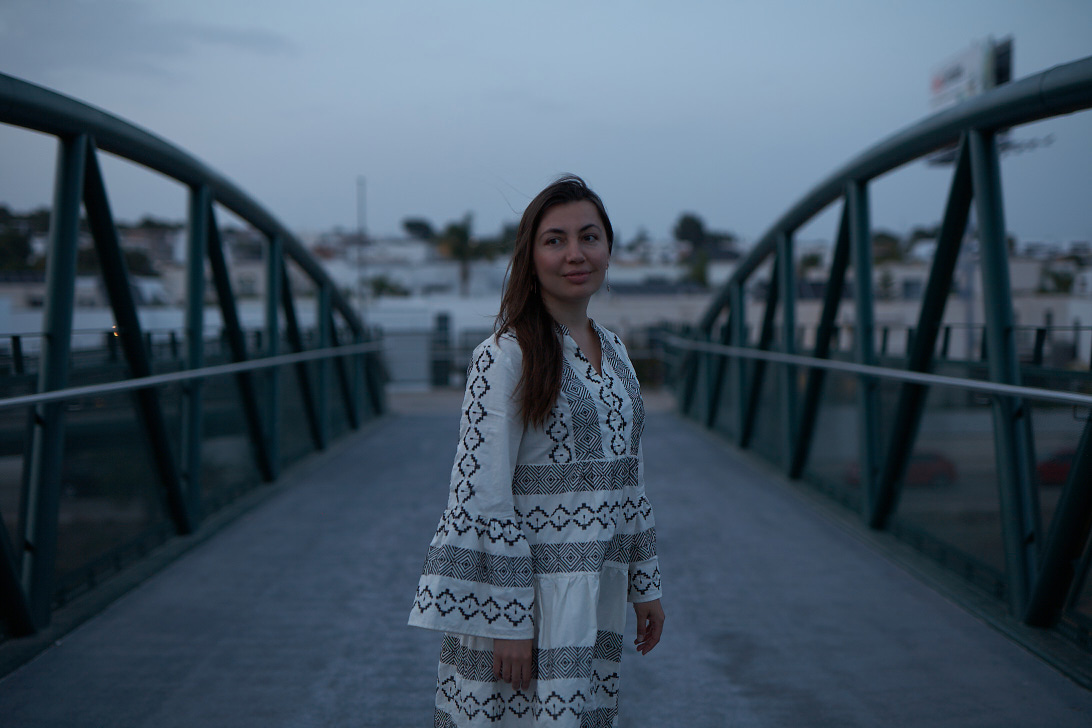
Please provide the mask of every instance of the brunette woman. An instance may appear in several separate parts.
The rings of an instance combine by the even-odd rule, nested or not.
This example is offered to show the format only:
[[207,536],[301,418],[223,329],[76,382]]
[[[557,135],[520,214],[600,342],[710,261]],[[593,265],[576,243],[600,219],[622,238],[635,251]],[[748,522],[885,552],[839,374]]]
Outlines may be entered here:
[[644,414],[638,382],[622,340],[587,317],[589,299],[605,282],[614,234],[602,200],[578,177],[565,176],[538,193],[523,214],[494,335],[477,347],[471,359],[447,507],[429,549],[410,618],[411,625],[444,631],[436,698],[436,726],[613,726],[617,725],[620,662],[627,601],[633,604],[637,619],[636,651],[646,655],[659,642],[664,620],[652,509],[645,495],[641,441]]

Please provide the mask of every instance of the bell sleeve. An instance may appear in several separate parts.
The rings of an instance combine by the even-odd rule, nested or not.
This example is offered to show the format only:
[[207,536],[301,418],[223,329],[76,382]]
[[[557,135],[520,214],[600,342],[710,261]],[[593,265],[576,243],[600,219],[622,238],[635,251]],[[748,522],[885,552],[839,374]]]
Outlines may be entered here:
[[656,540],[654,516],[651,504],[645,495],[643,446],[638,451],[638,471],[637,486],[631,513],[634,532],[629,561],[628,601],[635,603],[650,601],[661,598],[661,583]]
[[429,547],[408,624],[455,634],[504,639],[533,639],[534,580],[530,548],[514,512],[512,479],[523,431],[518,402],[514,397],[523,359],[517,341],[504,337],[498,342],[492,336],[475,349],[468,370],[456,456],[451,473],[449,502]]
[[661,598],[661,583],[653,509],[645,491],[645,468],[642,436],[644,421],[644,409],[638,380],[626,347],[618,336],[612,334],[614,348],[621,359],[617,368],[631,400],[632,418],[637,433],[632,447],[637,459],[637,476],[634,491],[626,500],[623,508],[627,531],[630,535],[628,561],[628,601],[635,603],[650,601]]

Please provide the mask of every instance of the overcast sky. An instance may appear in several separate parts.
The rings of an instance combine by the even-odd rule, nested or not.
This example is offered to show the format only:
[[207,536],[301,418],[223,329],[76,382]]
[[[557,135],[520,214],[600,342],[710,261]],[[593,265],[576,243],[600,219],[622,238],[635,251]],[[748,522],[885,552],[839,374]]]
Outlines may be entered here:
[[[642,2],[637,0],[404,2],[351,0],[0,0],[0,71],[52,88],[118,115],[173,142],[226,175],[297,232],[357,227],[357,177],[366,178],[366,228],[374,235],[399,234],[404,217],[425,216],[438,226],[472,212],[476,233],[491,234],[517,217],[532,196],[560,172],[580,173],[600,192],[623,239],[645,227],[654,237],[668,237],[681,211],[695,211],[712,227],[755,239],[792,203],[851,156],[929,113],[929,77],[935,66],[978,41],[1012,35],[1017,78],[1092,54],[1092,3],[1087,0],[767,0]],[[1003,160],[1008,227],[1021,239],[1092,240],[1092,115],[1085,113],[1020,129],[1015,137],[1039,140],[1053,134],[1052,144]],[[55,141],[0,125],[0,201],[23,211],[50,201]],[[949,172],[916,164],[875,185],[874,224],[900,231],[939,220]],[[184,220],[186,194],[177,186],[111,163],[106,180],[118,219],[135,220],[146,213]]]

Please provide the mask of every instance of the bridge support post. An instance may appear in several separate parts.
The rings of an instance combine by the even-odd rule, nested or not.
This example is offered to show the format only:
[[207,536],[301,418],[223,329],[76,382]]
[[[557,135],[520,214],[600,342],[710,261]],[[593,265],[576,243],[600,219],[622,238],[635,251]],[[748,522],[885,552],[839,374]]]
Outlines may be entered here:
[[[751,373],[747,380],[747,388],[744,418],[740,441],[741,447],[749,447],[758,414],[759,404],[766,371],[766,360],[757,359],[750,362]],[[775,257],[768,287],[762,326],[757,349],[764,351],[770,351],[774,339],[775,319],[781,277],[779,273],[781,260]]]
[[[709,392],[709,405],[705,422],[706,428],[713,429],[716,425],[720,412],[723,388],[729,367],[730,357],[724,354],[711,354],[711,364],[712,374]],[[721,326],[718,341],[722,345],[730,345],[732,326],[733,328],[732,317],[736,315],[736,311],[729,307],[728,314],[728,320]]]
[[[205,249],[208,243],[211,202],[211,194],[206,184],[190,188],[188,213],[189,223],[186,263],[186,368],[192,370],[204,367],[204,307],[205,277],[204,273]],[[189,513],[196,523],[203,518],[201,466],[203,409],[203,382],[197,378],[183,384],[182,429],[182,475],[185,482]]]
[[[117,333],[132,377],[140,378],[152,375],[150,355],[136,310],[136,304],[94,146],[89,140],[83,193],[87,216],[109,301],[117,326]],[[159,479],[165,492],[168,508],[176,529],[181,534],[191,534],[196,528],[187,505],[157,391],[154,387],[143,387],[132,392],[139,423],[145,432]]]
[[[319,431],[318,418],[308,362],[299,362],[295,365],[297,377],[297,382],[306,415],[313,444],[316,449],[321,449],[321,435]],[[287,340],[294,353],[301,353],[304,349],[289,278],[287,268],[282,265],[281,271],[282,277],[281,288]]]
[[[329,441],[330,387],[330,379],[329,375],[330,367],[329,359],[323,359],[317,362],[316,393],[317,399],[316,403],[319,437],[319,449],[325,449]],[[316,348],[323,349],[331,346],[331,290],[328,284],[320,283],[318,287],[317,326],[319,340]]]
[[[743,440],[746,418],[747,377],[746,373],[747,359],[736,358],[731,366],[732,378],[731,385],[734,389],[736,442],[741,447],[745,446]],[[730,342],[733,347],[742,348],[746,346],[746,304],[743,283],[736,281],[732,281],[729,289],[731,312],[729,319],[730,331]]]
[[[844,202],[830,270],[824,296],[824,302],[817,331],[813,357],[827,360],[830,355],[832,337],[835,331],[835,323],[843,291],[850,255],[848,204]],[[813,433],[819,410],[819,404],[825,377],[825,369],[811,368],[808,373],[801,409],[795,449],[789,471],[790,478],[801,477],[809,455]]]
[[[794,248],[792,234],[788,232],[782,232],[777,239],[777,257],[781,261],[779,286],[781,294],[782,330],[781,352],[791,355],[796,353],[795,337],[796,331],[796,279],[794,259]],[[791,471],[794,452],[796,448],[797,396],[796,367],[788,364],[778,365],[778,381],[781,398],[781,419],[784,430],[781,443],[782,463],[787,471]]]
[[[908,357],[908,370],[918,372],[930,372],[946,304],[950,293],[961,245],[967,226],[972,194],[968,145],[965,139],[959,147],[955,169],[930,273]],[[882,468],[876,505],[873,511],[871,526],[877,529],[885,528],[898,501],[898,484],[904,473],[916,439],[928,392],[928,386],[905,382],[901,387],[893,421],[892,431]]]
[[[869,201],[867,183],[858,180],[847,183],[846,198],[849,211],[849,234],[854,270],[856,309],[855,334],[855,359],[858,364],[876,365],[874,338],[874,318],[872,274],[872,254]],[[861,374],[858,378],[858,422],[860,482],[863,495],[863,514],[870,524],[876,503],[877,463],[879,448],[879,422],[878,383],[874,377]]]
[[[215,217],[210,208],[209,215],[208,257],[227,338],[234,362],[244,362],[248,359],[243,331],[240,322],[221,240]],[[258,469],[264,481],[273,481],[274,473],[251,374],[247,372],[239,372],[236,376],[242,406]]]
[[[282,297],[283,241],[280,235],[273,235],[268,239],[266,269],[265,326],[267,338],[265,354],[270,357],[278,356],[280,349],[280,340],[279,309]],[[280,466],[280,388],[281,368],[275,367],[266,371],[267,382],[266,395],[266,429],[270,464],[274,478],[278,477]]]
[[[1017,397],[993,396],[995,451],[1010,607],[1015,615],[1023,614],[1035,575],[1039,536],[1039,519],[1037,499],[1033,489],[1034,462],[1030,416],[1026,403]],[[969,132],[970,157],[982,260],[982,274],[986,330],[985,345],[990,381],[1016,385],[1020,383],[1019,368],[1014,339],[1014,322],[997,147],[994,134],[973,130]]]
[[[64,402],[51,402],[35,405],[23,497],[22,532],[19,536],[22,592],[27,596],[30,616],[37,630],[49,625],[52,609],[64,440]],[[67,385],[75,290],[79,217],[88,148],[88,136],[82,134],[60,139],[49,238],[46,276],[47,290],[43,321],[38,392],[62,389]]]

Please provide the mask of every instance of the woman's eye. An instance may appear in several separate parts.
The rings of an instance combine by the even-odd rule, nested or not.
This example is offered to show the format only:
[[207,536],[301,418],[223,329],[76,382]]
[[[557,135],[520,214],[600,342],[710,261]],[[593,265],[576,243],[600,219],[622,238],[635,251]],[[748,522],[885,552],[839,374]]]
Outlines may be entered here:
[[584,236],[584,241],[587,242],[594,242],[598,240],[598,236],[594,234],[588,234]]

